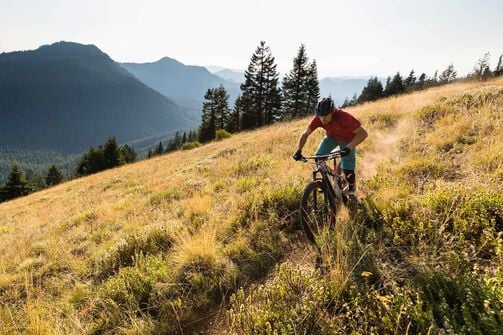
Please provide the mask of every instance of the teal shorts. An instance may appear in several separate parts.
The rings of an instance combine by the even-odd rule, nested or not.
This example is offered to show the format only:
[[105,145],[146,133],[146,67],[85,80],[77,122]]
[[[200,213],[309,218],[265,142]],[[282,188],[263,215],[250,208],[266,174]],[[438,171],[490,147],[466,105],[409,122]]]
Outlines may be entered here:
[[[347,146],[349,142],[338,141],[331,137],[326,135],[321,142],[316,152],[316,155],[325,155],[329,154],[332,150],[338,146],[342,149]],[[346,156],[341,158],[341,168],[345,170],[355,170],[356,162],[356,149],[352,149],[350,154]]]

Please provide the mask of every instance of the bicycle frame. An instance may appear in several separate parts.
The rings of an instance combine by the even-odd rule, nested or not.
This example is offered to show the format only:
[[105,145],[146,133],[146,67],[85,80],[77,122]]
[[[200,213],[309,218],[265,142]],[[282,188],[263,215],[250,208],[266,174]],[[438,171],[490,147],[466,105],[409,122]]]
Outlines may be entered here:
[[[316,166],[312,173],[313,177],[313,181],[320,180],[325,186],[327,190],[329,190],[331,196],[328,198],[333,202],[329,205],[333,207],[340,208],[340,206],[335,206],[342,203],[346,204],[348,200],[342,188],[342,177],[338,174],[339,169],[337,162],[337,158],[341,158],[339,149],[334,149],[328,155],[324,155],[304,157],[306,159],[312,159],[316,161]],[[327,165],[327,161],[332,160],[334,168],[332,169]],[[329,178],[330,175],[333,178]],[[335,202],[332,200],[335,199]]]

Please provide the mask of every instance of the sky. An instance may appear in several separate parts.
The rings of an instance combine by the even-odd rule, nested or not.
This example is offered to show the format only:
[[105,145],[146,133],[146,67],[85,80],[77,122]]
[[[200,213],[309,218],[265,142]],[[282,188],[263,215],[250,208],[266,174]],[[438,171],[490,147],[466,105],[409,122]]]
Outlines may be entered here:
[[503,0],[343,0],[148,0],[0,0],[0,52],[35,49],[42,45],[63,40],[95,45],[115,60],[121,62],[152,62],[167,56],[189,65],[215,65],[235,69],[244,69],[248,66],[251,56],[261,41],[265,41],[276,60],[280,72],[285,73],[291,69],[293,60],[301,44],[305,44],[309,59],[316,59],[319,77],[379,75],[388,76],[400,71],[405,76],[412,69],[432,75],[437,69],[441,72],[452,62],[459,75],[465,75],[486,52],[490,52],[491,68],[495,66],[498,58],[503,52]]

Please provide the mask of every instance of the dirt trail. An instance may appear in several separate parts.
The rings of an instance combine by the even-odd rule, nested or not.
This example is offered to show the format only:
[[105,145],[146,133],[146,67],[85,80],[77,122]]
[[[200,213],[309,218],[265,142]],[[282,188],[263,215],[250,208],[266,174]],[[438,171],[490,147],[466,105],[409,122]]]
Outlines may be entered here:
[[365,180],[374,176],[377,172],[377,168],[380,163],[392,157],[392,154],[397,151],[397,146],[400,140],[409,127],[411,121],[407,118],[401,118],[395,127],[369,133],[369,140],[372,140],[373,144],[371,148],[363,154],[358,163],[359,167],[359,174],[358,176],[359,180]]

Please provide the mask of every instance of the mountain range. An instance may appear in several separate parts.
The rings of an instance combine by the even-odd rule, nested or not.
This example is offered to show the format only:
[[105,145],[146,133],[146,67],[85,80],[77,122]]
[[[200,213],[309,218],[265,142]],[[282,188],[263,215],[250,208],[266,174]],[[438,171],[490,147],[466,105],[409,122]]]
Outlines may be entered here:
[[122,143],[168,132],[174,129],[196,127],[199,121],[198,111],[179,106],[163,95],[142,83],[95,46],[66,42],[59,42],[54,44],[40,47],[36,50],[6,53],[0,54],[0,147],[6,147],[28,149],[49,149],[67,153],[77,153],[104,142],[108,136],[115,136]]
[[179,105],[200,110],[202,109],[202,105],[206,91],[210,88],[215,88],[221,85],[225,87],[230,96],[229,103],[230,109],[240,92],[239,83],[221,77],[212,73],[205,68],[201,66],[186,65],[174,59],[165,57],[155,62],[147,63],[120,63],[121,66],[145,84],[169,98]]

